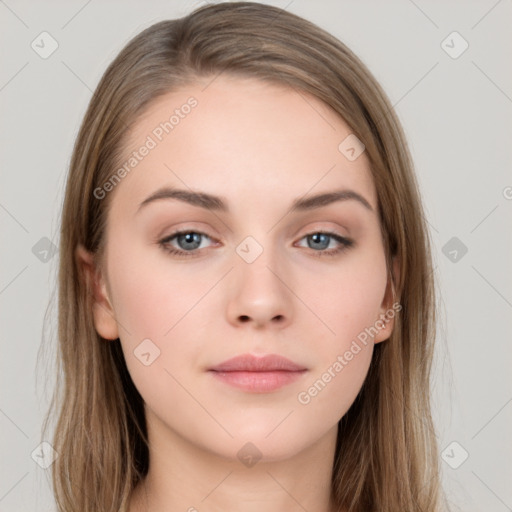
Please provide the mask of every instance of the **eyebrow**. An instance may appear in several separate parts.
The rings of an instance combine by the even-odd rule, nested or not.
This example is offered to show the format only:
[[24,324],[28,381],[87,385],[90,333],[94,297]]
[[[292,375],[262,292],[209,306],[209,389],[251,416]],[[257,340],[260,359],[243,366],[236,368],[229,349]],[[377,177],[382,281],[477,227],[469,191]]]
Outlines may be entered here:
[[[137,213],[145,206],[156,201],[167,199],[175,199],[201,208],[228,213],[229,209],[226,201],[221,197],[202,192],[191,191],[169,187],[164,187],[159,189],[144,200],[138,207]],[[298,198],[293,202],[289,211],[306,211],[326,206],[335,202],[340,201],[354,200],[361,204],[369,211],[374,211],[369,202],[361,195],[354,190],[346,189],[342,189],[307,197]]]

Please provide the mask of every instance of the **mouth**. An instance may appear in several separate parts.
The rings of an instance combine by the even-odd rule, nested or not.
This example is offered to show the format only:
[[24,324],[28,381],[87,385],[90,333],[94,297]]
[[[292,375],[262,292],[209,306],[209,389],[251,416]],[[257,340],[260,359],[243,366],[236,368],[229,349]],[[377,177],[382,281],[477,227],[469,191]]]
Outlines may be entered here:
[[226,384],[243,390],[248,392],[259,393],[266,393],[274,391],[292,383],[300,378],[308,371],[307,368],[279,355],[267,355],[263,357],[257,357],[250,354],[246,354],[226,361],[208,370],[215,378]]

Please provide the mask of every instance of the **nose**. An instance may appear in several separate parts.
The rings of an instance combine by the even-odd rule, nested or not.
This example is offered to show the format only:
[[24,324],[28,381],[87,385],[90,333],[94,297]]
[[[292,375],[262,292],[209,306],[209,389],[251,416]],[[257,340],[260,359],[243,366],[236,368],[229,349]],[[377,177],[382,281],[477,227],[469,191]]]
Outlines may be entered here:
[[254,262],[248,263],[242,260],[238,262],[231,277],[229,298],[226,311],[229,323],[237,327],[246,324],[251,324],[256,328],[277,328],[281,329],[289,325],[292,320],[293,309],[291,284],[287,282],[291,279],[287,274],[278,268],[275,259],[271,259],[265,250]]

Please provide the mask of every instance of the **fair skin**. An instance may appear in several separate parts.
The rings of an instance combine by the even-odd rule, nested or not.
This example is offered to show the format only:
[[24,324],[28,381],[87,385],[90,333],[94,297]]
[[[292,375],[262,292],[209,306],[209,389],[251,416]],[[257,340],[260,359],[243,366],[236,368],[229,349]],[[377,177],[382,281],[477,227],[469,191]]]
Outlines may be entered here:
[[[306,404],[298,400],[351,346],[361,332],[374,325],[391,306],[392,300],[377,212],[377,197],[365,153],[351,162],[337,148],[352,130],[332,111],[316,98],[255,80],[220,76],[202,91],[207,82],[188,86],[157,99],[135,124],[128,145],[128,153],[140,147],[155,128],[193,95],[199,104],[114,188],[108,215],[104,264],[93,273],[92,257],[80,247],[76,254],[86,270],[96,279],[94,312],[95,329],[106,340],[120,339],[129,372],[144,401],[149,437],[150,463],[145,485],[136,487],[129,512],[200,511],[334,511],[330,489],[338,422],[355,400],[367,373],[375,344],[390,338],[394,321],[388,321],[333,378]],[[235,388],[216,378],[207,369],[239,354],[279,354],[307,368],[296,381],[270,392],[251,392]],[[145,199],[164,186],[221,196],[229,211],[202,208],[176,199],[158,199],[138,208]],[[289,211],[294,200],[348,188],[363,197],[371,208],[354,199],[333,202],[313,209]],[[133,352],[147,338],[160,349],[160,356],[146,367]],[[250,235],[263,250],[250,264],[235,249]],[[236,455],[249,441],[261,452],[261,459],[249,468]],[[320,231],[328,231],[355,242],[333,256],[321,255],[344,246],[332,237],[313,238]],[[168,238],[176,229],[199,234],[195,250],[185,237]],[[190,257],[172,255],[157,243],[166,237],[166,246],[194,254]]]

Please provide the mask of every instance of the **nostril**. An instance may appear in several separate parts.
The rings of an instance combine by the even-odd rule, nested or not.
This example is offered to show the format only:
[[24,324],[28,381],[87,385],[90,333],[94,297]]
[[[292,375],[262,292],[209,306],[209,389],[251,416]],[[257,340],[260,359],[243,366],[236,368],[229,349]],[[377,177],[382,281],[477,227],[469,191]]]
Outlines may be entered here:
[[250,318],[246,315],[242,315],[241,317],[240,315],[240,320],[243,322],[247,322],[249,319]]

